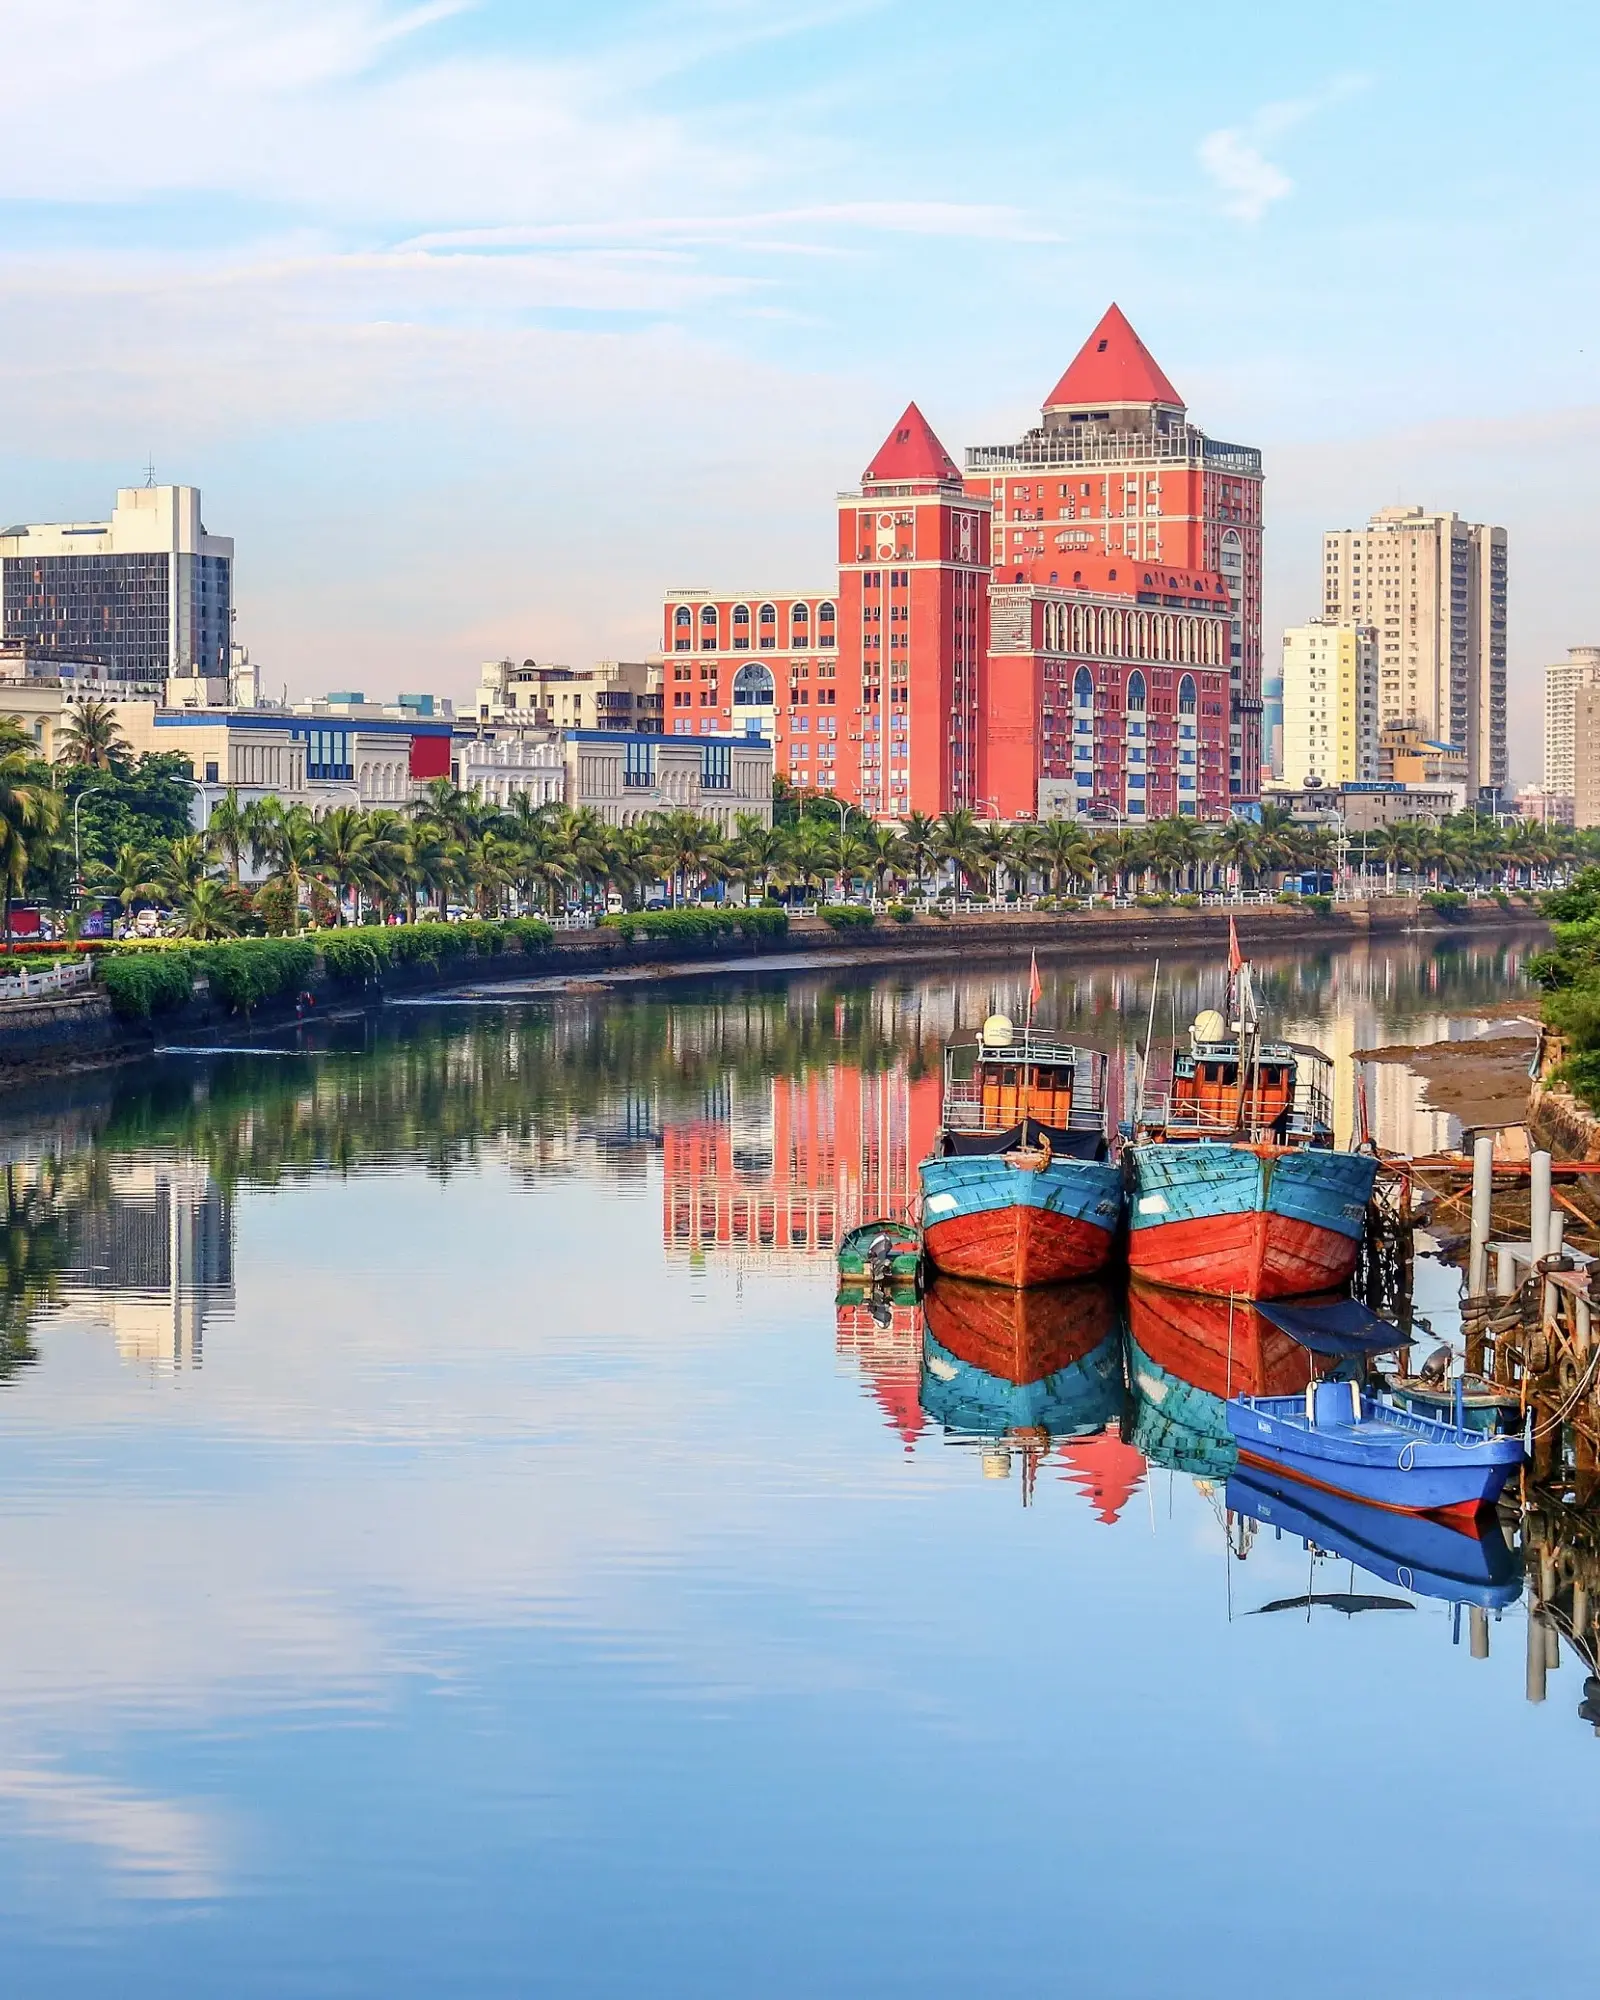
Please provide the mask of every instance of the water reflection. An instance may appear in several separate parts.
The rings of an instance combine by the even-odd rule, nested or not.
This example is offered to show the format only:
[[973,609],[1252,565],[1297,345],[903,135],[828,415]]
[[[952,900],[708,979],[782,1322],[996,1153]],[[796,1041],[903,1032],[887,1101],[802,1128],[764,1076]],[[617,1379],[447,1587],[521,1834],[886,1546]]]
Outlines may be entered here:
[[[8,1638],[0,1666],[0,1937],[30,1990],[103,1991],[111,1951],[130,1991],[521,1991],[530,1965],[576,1991],[941,1991],[1035,1968],[1069,1916],[1085,1984],[1112,1993],[1236,1983],[1239,1912],[1206,1857],[1251,1847],[1259,1905],[1286,1909],[1363,1834],[1390,1769],[1421,1845],[1482,1838],[1535,1807],[1579,1867],[1582,1797],[1557,1771],[1591,1672],[1600,1565],[1589,1517],[1554,1492],[1470,1542],[1242,1481],[1221,1450],[1223,1396],[1299,1382],[1308,1364],[1249,1312],[1090,1288],[1022,1301],[940,1281],[925,1300],[838,1290],[833,1249],[849,1226],[903,1206],[931,1136],[944,1036],[1022,998],[1025,966],[934,979],[805,977],[323,1025],[296,1062],[171,1061],[85,1083],[3,1123],[0,1452]],[[1521,958],[1511,946],[1312,957],[1261,969],[1286,1030],[1359,1046],[1410,1039],[1506,1000]],[[1149,967],[1046,967],[1050,1018],[1110,1052],[1125,1091],[1149,993]],[[1346,1748],[1422,1687],[1499,1788],[1440,1801],[1392,1733],[1380,1767],[1351,1772]],[[1157,1830],[1145,1805],[1183,1767],[1207,1801],[1208,1842]],[[982,1924],[973,1939],[944,1921],[951,1843]],[[1172,1919],[1128,1973],[1127,1940],[1156,1887]],[[1217,994],[1217,967],[1175,967],[1177,1018]],[[127,1898],[188,1898],[182,1949]],[[1440,1669],[1459,1616],[1462,1651],[1491,1657],[1458,1684]],[[95,1940],[72,1978],[51,1976],[74,1926]],[[1388,1991],[1377,1959],[1338,1968],[1367,1991]],[[1356,1611],[1385,1596],[1415,1605],[1410,1617]]]

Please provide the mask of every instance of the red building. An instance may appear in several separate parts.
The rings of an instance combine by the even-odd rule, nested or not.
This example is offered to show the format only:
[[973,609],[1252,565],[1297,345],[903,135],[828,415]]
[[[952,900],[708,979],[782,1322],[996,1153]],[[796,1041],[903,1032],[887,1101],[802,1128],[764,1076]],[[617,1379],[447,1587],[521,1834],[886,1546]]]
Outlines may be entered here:
[[[1262,470],[1259,451],[1210,439],[1188,420],[1184,402],[1116,305],[1111,306],[1047,399],[1038,425],[1016,443],[967,451],[966,488],[992,502],[995,581],[1075,591],[1116,583],[1125,601],[1130,584],[1137,603],[1189,610],[1197,599],[1225,603],[1227,610],[1228,742],[1226,795],[1230,802],[1260,795]],[[1127,658],[1127,667],[1160,668],[1172,663],[1152,651]],[[1166,626],[1139,620],[1134,643],[1157,642]]]
[[744,724],[774,741],[777,771],[798,788],[826,791],[885,819],[966,807],[993,817],[1216,818],[1259,794],[1261,691],[1261,463],[1258,451],[1213,441],[1188,421],[1185,405],[1118,308],[1111,307],[1049,396],[1038,425],[1015,444],[969,449],[964,475],[912,403],[838,510],[838,589],[833,593],[724,595],[672,592],[664,609],[664,729],[681,734]]

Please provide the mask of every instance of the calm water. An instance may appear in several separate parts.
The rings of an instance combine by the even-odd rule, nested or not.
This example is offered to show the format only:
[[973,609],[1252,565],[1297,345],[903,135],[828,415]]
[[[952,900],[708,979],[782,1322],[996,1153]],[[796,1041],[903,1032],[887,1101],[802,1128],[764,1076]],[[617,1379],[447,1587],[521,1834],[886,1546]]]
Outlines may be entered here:
[[[1047,1423],[1008,1423],[905,1305],[886,1316],[835,1305],[831,1245],[850,1223],[903,1197],[932,1124],[943,1035],[1020,996],[1025,971],[936,980],[822,976],[489,1006],[398,1007],[285,1057],[168,1058],[0,1116],[9,1213],[0,1426],[0,1963],[15,1994],[965,1994],[1000,1988],[1106,1995],[1575,1993],[1600,1821],[1599,1742],[1575,1713],[1585,1669],[1566,1652],[1542,1706],[1524,1700],[1525,1616],[1514,1587],[1474,1660],[1462,1611],[1234,1522],[1230,1556],[1221,1484],[1145,1458],[1150,1409],[1125,1388],[1119,1302],[1085,1305],[1061,1328],[1072,1361]],[[1456,1016],[1516,993],[1519,947],[1379,952],[1264,967],[1264,1003],[1284,1029],[1340,1049],[1470,1030]],[[1047,974],[1046,1018],[1125,1055],[1148,1002],[1148,966]],[[1371,1082],[1382,1137],[1428,1147],[1450,1135],[1403,1070]],[[1354,1590],[1414,1608],[1260,1610],[1287,1597]],[[1216,993],[1212,972],[1180,971],[1179,1018]]]

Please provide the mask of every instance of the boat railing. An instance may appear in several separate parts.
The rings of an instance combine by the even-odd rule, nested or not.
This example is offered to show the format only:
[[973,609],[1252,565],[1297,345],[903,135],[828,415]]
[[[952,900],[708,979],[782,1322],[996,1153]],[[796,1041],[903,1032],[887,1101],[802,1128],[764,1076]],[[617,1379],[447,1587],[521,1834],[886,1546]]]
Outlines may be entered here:
[[[1068,1070],[1072,1077],[1067,1130],[1101,1133],[1104,1127],[1109,1060],[1104,1053],[1025,1034],[1003,1048],[972,1045],[947,1049],[943,1117],[946,1128],[958,1131],[1001,1129],[993,1105],[984,1103],[984,1073],[999,1066]],[[1006,1120],[1007,1125],[1038,1113],[1029,1100],[1031,1085],[1019,1081],[1013,1088],[1016,1116]],[[971,1075],[957,1075],[957,1062],[969,1056],[974,1064]]]

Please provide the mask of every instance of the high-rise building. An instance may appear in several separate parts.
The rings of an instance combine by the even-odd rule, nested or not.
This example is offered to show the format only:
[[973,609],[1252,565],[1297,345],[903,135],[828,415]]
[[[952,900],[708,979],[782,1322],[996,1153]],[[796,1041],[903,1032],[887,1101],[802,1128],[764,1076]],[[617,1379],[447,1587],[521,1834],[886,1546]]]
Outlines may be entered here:
[[1365,527],[1324,534],[1324,617],[1328,622],[1372,626],[1379,636],[1379,723],[1412,723],[1427,737],[1456,745],[1465,754],[1470,794],[1507,785],[1506,690],[1507,538],[1503,528],[1467,523],[1454,513],[1430,512],[1419,506],[1396,506],[1377,511]]
[[1284,632],[1282,670],[1282,775],[1287,784],[1327,786],[1374,781],[1378,778],[1378,641],[1373,628],[1314,621]]
[[883,816],[984,807],[981,782],[989,621],[990,509],[987,495],[969,495],[956,465],[913,402],[892,430],[862,476],[859,492],[842,494],[838,502],[840,672],[851,710],[849,733],[840,739],[839,776],[865,811]]
[[110,521],[11,527],[0,531],[0,630],[5,638],[25,641],[37,654],[57,653],[65,659],[91,658],[101,666],[97,677],[126,689],[160,691],[170,678],[226,684],[232,663],[233,541],[207,532],[202,522],[200,490],[182,485],[119,490]]
[[1573,775],[1574,827],[1580,831],[1600,826],[1600,684],[1578,687],[1574,700],[1573,755]]
[[1546,667],[1543,773],[1543,793],[1552,797],[1570,799],[1574,796],[1574,720],[1576,695],[1580,689],[1600,685],[1600,646],[1569,647],[1567,660]]
[[1228,796],[1237,801],[1258,796],[1261,766],[1261,626],[1262,468],[1260,451],[1211,439],[1188,420],[1185,403],[1118,307],[1111,306],[1048,397],[1038,425],[1013,444],[972,448],[966,454],[967,491],[992,501],[994,581],[1070,588],[1078,558],[1126,559],[1140,577],[1141,602],[1191,597],[1165,581],[1162,572],[1223,579],[1228,607]]

